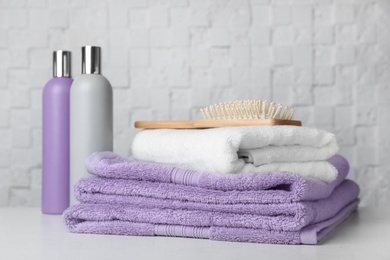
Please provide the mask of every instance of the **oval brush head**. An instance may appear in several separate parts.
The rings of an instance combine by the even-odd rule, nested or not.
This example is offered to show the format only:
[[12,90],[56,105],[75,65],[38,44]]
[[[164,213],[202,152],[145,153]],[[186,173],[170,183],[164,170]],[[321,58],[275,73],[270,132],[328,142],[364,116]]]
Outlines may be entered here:
[[209,120],[239,120],[268,119],[272,119],[291,120],[295,110],[294,108],[289,109],[288,107],[280,104],[276,104],[275,102],[269,102],[266,100],[243,100],[239,101],[235,101],[225,102],[213,105],[200,109],[204,119]]

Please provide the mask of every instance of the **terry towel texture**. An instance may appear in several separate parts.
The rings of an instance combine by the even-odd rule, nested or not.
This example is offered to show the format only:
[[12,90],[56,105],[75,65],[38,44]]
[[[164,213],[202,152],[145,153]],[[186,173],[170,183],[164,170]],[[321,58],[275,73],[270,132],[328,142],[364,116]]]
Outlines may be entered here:
[[260,127],[254,126],[252,127],[232,127],[198,130],[179,130],[169,129],[145,130],[138,133],[133,140],[132,151],[133,157],[139,160],[179,165],[187,169],[224,173],[272,172],[277,171],[284,171],[293,172],[305,176],[317,178],[331,183],[336,177],[337,172],[330,164],[325,161],[335,154],[338,148],[334,134],[319,129],[291,126],[266,126]]
[[278,172],[263,174],[217,175],[211,173],[188,171],[167,165],[131,161],[109,152],[93,154],[87,161],[87,167],[90,172],[98,176],[81,180],[75,188],[76,197],[83,203],[68,209],[64,214],[65,222],[71,232],[109,234],[142,235],[165,235],[209,238],[215,240],[299,244],[315,244],[351,213],[357,207],[359,188],[353,181],[345,180],[349,167],[348,163],[342,156],[334,156],[329,160],[339,172],[338,177],[330,184],[309,178],[305,178],[296,174]]
[[[231,175],[220,175],[209,172],[201,172],[184,169],[169,165],[130,160],[111,152],[98,152],[90,156],[86,162],[86,167],[89,172],[97,176],[112,179],[119,185],[121,181],[116,179],[126,179],[138,181],[148,181],[148,184],[157,186],[150,191],[154,194],[153,189],[168,187],[168,194],[172,194],[177,191],[182,190],[183,196],[187,196],[186,200],[197,200],[190,191],[205,191],[215,200],[221,198],[236,198],[245,199],[262,203],[282,203],[307,200],[315,200],[329,197],[335,187],[341,183],[345,178],[349,171],[349,165],[346,159],[340,155],[336,155],[329,159],[330,164],[338,171],[337,178],[332,182],[328,184],[313,178],[305,178],[297,174],[282,172],[269,172],[261,174],[252,173]],[[78,186],[88,186],[83,179]],[[93,182],[100,182],[97,178]],[[168,196],[166,192],[159,192]],[[249,201],[240,201],[247,204]]]
[[[156,224],[166,224],[193,225],[201,226],[202,224],[220,226],[269,229],[291,231],[296,231],[310,224],[319,222],[332,217],[340,210],[357,198],[359,191],[358,187],[353,181],[345,180],[335,190],[329,198],[315,201],[306,201],[291,203],[266,204],[259,202],[253,202],[249,196],[246,200],[239,199],[239,193],[236,198],[229,198],[219,203],[215,201],[209,201],[203,198],[209,199],[213,196],[204,191],[194,192],[188,191],[189,195],[180,191],[174,199],[170,196],[169,187],[157,189],[157,185],[150,185],[146,182],[141,182],[136,186],[130,181],[121,185],[116,185],[115,181],[103,181],[97,182],[84,180],[76,195],[77,199],[84,203],[122,204],[126,207],[132,206],[146,208],[132,215],[136,218],[128,220],[139,222],[156,221]],[[194,197],[196,201],[187,201],[189,197]],[[205,219],[210,222],[204,223]],[[155,209],[166,209],[165,211]]]
[[[67,209],[64,213],[64,219],[66,224],[71,232],[82,233],[121,235],[150,236],[174,236],[200,238],[208,238],[212,240],[246,242],[289,244],[316,244],[335,228],[339,224],[343,221],[357,208],[358,199],[346,206],[333,217],[324,221],[310,225],[298,231],[284,231],[269,229],[245,228],[240,228],[225,226],[210,226],[209,217],[200,215],[192,216],[189,215],[181,216],[182,211],[178,211],[163,209],[156,209],[152,211],[148,211],[144,208],[139,208],[132,206],[113,204],[80,204]],[[153,219],[161,214],[163,216],[159,222],[172,218],[179,219],[191,224],[187,225],[157,224]],[[197,222],[202,222],[202,225],[194,225],[191,220],[197,220]],[[140,212],[143,216],[139,218]]]

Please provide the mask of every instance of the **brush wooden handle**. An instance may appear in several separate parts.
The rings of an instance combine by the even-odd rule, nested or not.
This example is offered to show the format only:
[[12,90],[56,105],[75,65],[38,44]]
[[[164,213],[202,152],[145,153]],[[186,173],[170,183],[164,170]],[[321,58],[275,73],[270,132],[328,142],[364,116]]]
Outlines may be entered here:
[[134,125],[136,127],[134,128],[154,129],[168,128],[171,129],[193,129],[216,128],[220,127],[241,126],[261,126],[284,125],[290,125],[301,126],[303,122],[294,120],[270,119],[255,119],[253,120],[198,120],[176,121],[136,121]]

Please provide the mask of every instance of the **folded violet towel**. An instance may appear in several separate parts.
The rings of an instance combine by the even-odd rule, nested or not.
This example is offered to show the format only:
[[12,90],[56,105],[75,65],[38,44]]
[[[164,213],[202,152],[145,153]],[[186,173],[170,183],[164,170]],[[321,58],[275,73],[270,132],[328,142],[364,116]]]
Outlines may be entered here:
[[[356,199],[359,193],[359,188],[352,180],[344,180],[349,168],[347,160],[340,156],[335,156],[330,160],[340,172],[338,179],[330,184],[288,173],[270,173],[266,175],[260,174],[251,176],[263,178],[247,179],[248,175],[243,175],[242,183],[252,182],[252,190],[224,190],[193,186],[177,183],[171,183],[157,180],[158,176],[163,177],[172,172],[172,166],[163,173],[156,168],[144,168],[143,166],[152,167],[159,167],[158,163],[153,165],[147,163],[133,162],[112,153],[103,152],[92,155],[87,162],[89,171],[94,173],[100,162],[105,166],[100,165],[99,177],[91,177],[80,180],[75,187],[75,197],[83,203],[114,204],[128,205],[153,209],[163,209],[185,212],[180,215],[181,219],[185,213],[193,216],[200,214],[199,220],[207,217],[213,224],[222,226],[234,223],[233,227],[254,228],[270,228],[291,231],[296,231],[310,224],[319,222],[332,217],[341,209]],[[220,184],[224,185],[222,180],[232,180],[232,177],[218,175],[214,177],[221,180]],[[174,224],[186,225],[190,223],[181,223],[168,216],[167,219],[174,222],[165,224]],[[114,177],[114,172],[118,173],[116,179],[106,177]],[[160,220],[162,212],[155,216]],[[202,176],[208,176],[207,174],[193,173]],[[128,167],[113,167],[118,165],[118,160],[120,165]],[[105,160],[101,157],[108,157],[112,160]],[[122,179],[126,177],[136,179]],[[206,181],[202,186],[207,186]],[[146,179],[137,180],[142,177]],[[246,222],[241,220],[246,218]],[[290,179],[286,178],[290,175]]]
[[[86,168],[92,174],[112,180],[112,184],[124,186],[123,190],[136,190],[149,197],[164,196],[177,199],[181,196],[186,200],[195,202],[220,203],[224,201],[230,205],[234,199],[238,203],[284,203],[328,198],[332,192],[345,178],[349,170],[349,165],[346,159],[340,155],[336,155],[329,159],[330,164],[338,171],[337,178],[329,184],[313,178],[306,178],[296,174],[284,172],[252,173],[229,175],[220,175],[208,172],[200,172],[178,168],[170,165],[130,160],[126,158],[111,152],[99,152],[91,155],[86,162]],[[100,183],[101,179],[88,179],[80,181],[75,192],[82,194],[89,186],[89,182]],[[147,189],[132,189],[125,180],[133,180],[132,185],[138,186],[140,182],[135,181],[148,181],[150,194],[146,194]],[[201,192],[205,195],[201,199],[192,195]],[[154,189],[162,189],[157,195]]]
[[[82,233],[123,235],[146,236],[172,236],[202,238],[208,238],[212,240],[265,243],[292,244],[316,244],[328,234],[339,224],[343,221],[357,208],[359,201],[356,200],[344,207],[332,217],[323,221],[309,225],[299,230],[293,231],[283,231],[271,229],[251,228],[233,227],[234,223],[229,226],[218,226],[213,224],[208,214],[200,212],[186,212],[182,210],[156,209],[150,209],[126,205],[114,204],[81,204],[70,207],[64,213],[64,219],[65,223],[71,232]],[[241,222],[245,222],[251,219],[243,217]],[[187,224],[167,224],[174,222]]]
[[[242,191],[222,195],[198,188],[192,189],[188,187],[178,190],[176,185],[169,184],[159,187],[160,184],[144,181],[119,180],[120,183],[102,178],[91,178],[80,181],[76,186],[75,197],[83,203],[113,204],[147,208],[140,212],[134,212],[132,221],[151,221],[152,217],[156,222],[164,220],[163,224],[173,224],[188,225],[192,223],[201,226],[205,219],[209,220],[206,225],[224,226],[248,228],[257,228],[290,231],[296,231],[310,224],[319,222],[332,217],[340,210],[358,197],[359,188],[352,180],[344,180],[332,193],[329,198],[313,201],[304,201],[289,203],[263,203],[253,194],[248,194]],[[172,215],[173,211],[180,212],[177,219]],[[191,219],[192,215],[196,219]],[[164,208],[166,211],[159,210]]]
[[[174,164],[189,169],[202,171],[206,170],[219,173],[240,173],[255,172],[288,171],[329,182],[334,180],[337,174],[335,169],[325,161],[336,153],[338,148],[334,134],[318,129],[293,126],[252,126],[250,127],[232,127],[198,130],[180,130],[168,129],[146,130],[140,132],[135,136],[132,146],[132,153],[135,159],[154,162]],[[318,174],[313,176],[314,171]]]
[[219,175],[184,170],[167,165],[132,161],[110,152],[94,153],[87,161],[87,170],[98,176],[81,179],[75,188],[75,197],[83,203],[69,208],[64,212],[64,221],[71,232],[86,233],[128,235],[169,236],[195,237],[216,240],[269,243],[298,244],[315,244],[331,231],[357,208],[359,188],[353,181],[345,179],[349,168],[348,162],[342,157],[337,155],[329,160],[339,172],[337,179],[330,184],[311,178],[306,178],[288,172],[259,174]]

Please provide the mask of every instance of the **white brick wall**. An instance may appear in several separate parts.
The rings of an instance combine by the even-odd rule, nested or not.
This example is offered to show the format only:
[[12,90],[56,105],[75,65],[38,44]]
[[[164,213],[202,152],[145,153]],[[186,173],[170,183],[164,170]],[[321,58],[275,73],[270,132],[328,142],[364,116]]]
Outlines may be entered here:
[[0,1],[0,206],[39,205],[41,181],[41,94],[43,86],[51,76],[51,52],[59,48],[73,51],[73,76],[80,75],[80,46],[85,45],[97,45],[103,47],[103,72],[114,85],[115,113],[115,151],[128,156],[131,141],[136,131],[131,125],[136,120],[191,119],[200,117],[198,109],[209,104],[234,99],[260,98],[273,100],[297,107],[296,118],[302,120],[304,125],[320,127],[336,133],[341,147],[340,152],[350,160],[357,180],[361,186],[363,205],[376,205],[390,204],[390,72],[390,2],[377,0],[290,0],[102,0],[24,0],[18,1]]

